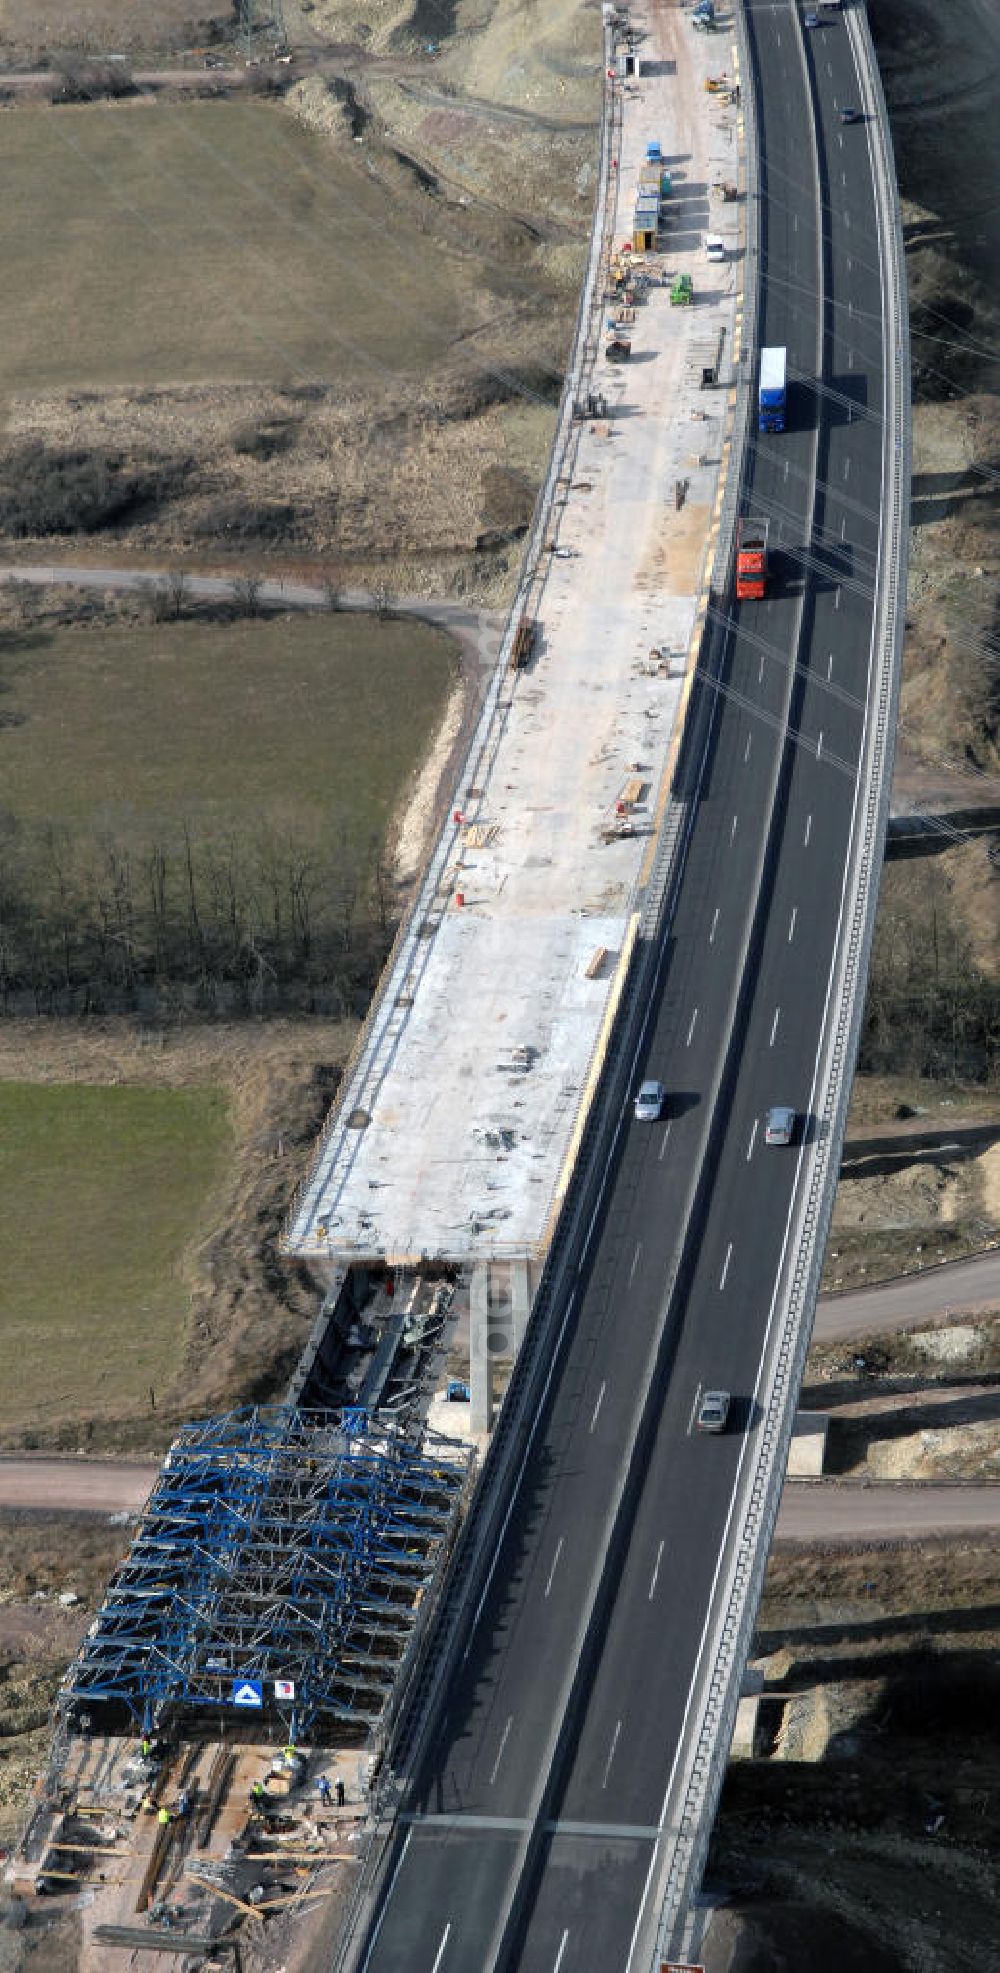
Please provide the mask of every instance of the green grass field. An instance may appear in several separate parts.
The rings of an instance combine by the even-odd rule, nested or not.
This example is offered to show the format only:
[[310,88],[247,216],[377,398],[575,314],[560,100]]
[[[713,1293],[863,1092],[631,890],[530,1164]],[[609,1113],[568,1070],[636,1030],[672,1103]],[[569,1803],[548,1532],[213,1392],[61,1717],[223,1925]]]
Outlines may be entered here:
[[471,282],[441,249],[415,229],[409,203],[369,175],[364,147],[334,146],[274,105],[215,103],[86,109],[21,110],[0,120],[0,266],[0,345],[7,391],[198,382],[373,383],[392,373],[421,373],[478,315]]
[[334,846],[344,834],[368,860],[442,712],[453,664],[453,646],[439,631],[411,621],[320,614],[282,619],[29,634],[0,652],[0,677],[5,729],[0,734],[3,806],[19,823],[64,825],[76,838],[112,836],[143,846],[187,822],[199,840],[294,833]]
[[0,1340],[4,1369],[0,1384],[0,1433],[16,1429],[17,1439],[36,1429],[47,1442],[58,1425],[92,1416],[132,1418],[150,1414],[149,1389],[161,1392],[177,1367],[189,1294],[182,1272],[183,1255],[208,1230],[232,1143],[224,1098],[218,1090],[0,1084]]

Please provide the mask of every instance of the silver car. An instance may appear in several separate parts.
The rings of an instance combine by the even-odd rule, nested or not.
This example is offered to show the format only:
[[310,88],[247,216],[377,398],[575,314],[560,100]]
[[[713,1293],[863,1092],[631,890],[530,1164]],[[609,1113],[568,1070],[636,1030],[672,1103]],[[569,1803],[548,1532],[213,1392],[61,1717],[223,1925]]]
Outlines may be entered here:
[[703,1396],[698,1410],[696,1423],[699,1431],[713,1433],[721,1433],[725,1431],[731,1402],[730,1393],[723,1391],[707,1391]]
[[666,1100],[666,1091],[664,1085],[657,1080],[650,1079],[643,1082],[635,1099],[634,1112],[636,1120],[643,1122],[658,1121],[662,1116]]
[[796,1120],[796,1112],[792,1107],[776,1106],[768,1110],[765,1123],[765,1144],[771,1146],[788,1146],[792,1141]]

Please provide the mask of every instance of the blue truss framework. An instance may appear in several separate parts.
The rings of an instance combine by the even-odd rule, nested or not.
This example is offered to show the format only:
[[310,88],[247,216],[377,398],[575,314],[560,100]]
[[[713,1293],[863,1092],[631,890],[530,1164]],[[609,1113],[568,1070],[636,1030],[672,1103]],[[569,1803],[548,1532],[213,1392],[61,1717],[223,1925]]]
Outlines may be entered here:
[[[63,1684],[59,1711],[78,1715],[98,1704],[122,1708],[148,1732],[181,1710],[208,1708],[262,1737],[277,1727],[294,1737],[316,1737],[336,1721],[366,1734],[381,1717],[413,1627],[418,1604],[435,1572],[457,1509],[469,1464],[465,1447],[428,1433],[421,1441],[363,1410],[305,1411],[285,1407],[242,1410],[188,1426],[172,1446],[125,1559],[114,1574],[97,1618]],[[238,1706],[235,1693],[260,1687],[260,1705]],[[275,1681],[294,1685],[294,1700],[278,1699]]]

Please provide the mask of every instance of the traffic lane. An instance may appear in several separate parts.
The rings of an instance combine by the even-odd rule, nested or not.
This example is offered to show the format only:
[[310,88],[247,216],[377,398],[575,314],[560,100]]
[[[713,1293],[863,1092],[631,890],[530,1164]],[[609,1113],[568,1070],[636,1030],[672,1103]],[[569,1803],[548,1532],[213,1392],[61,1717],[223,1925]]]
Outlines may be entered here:
[[518,1833],[478,1829],[474,1832],[439,1825],[407,1826],[398,1839],[399,1854],[380,1913],[377,1929],[361,1961],[361,1973],[412,1973],[414,1967],[440,1973],[480,1973],[487,1964],[490,1940],[501,1918],[504,1898],[517,1851]]
[[[760,171],[763,266],[768,277],[774,268],[782,278],[775,284],[766,277],[759,303],[760,340],[764,345],[776,343],[788,347],[790,364],[808,373],[815,369],[815,344],[809,328],[815,309],[816,277],[819,247],[815,187],[811,181],[813,142],[810,105],[803,89],[803,73],[790,9],[780,14],[770,5],[763,9],[750,8],[748,21],[753,57],[759,77],[767,76],[767,87],[760,86],[759,122],[762,153]],[[799,283],[807,300],[803,310],[794,299]]]
[[519,1973],[603,1973],[624,1973],[635,1915],[641,1901],[653,1852],[651,1837],[609,1833],[579,1836],[560,1833],[551,1838],[544,1857],[538,1896],[525,1918],[511,1961]]
[[[538,1748],[545,1742],[561,1678],[560,1667],[570,1650],[594,1567],[594,1530],[603,1525],[612,1499],[622,1443],[627,1443],[650,1344],[637,1325],[620,1325],[616,1313],[622,1290],[611,1288],[581,1306],[575,1340],[594,1367],[589,1385],[581,1384],[573,1350],[565,1353],[557,1373],[550,1407],[517,1489],[491,1583],[470,1639],[467,1656],[450,1684],[447,1708],[421,1771],[414,1802],[422,1807],[520,1814],[530,1790]],[[615,1365],[601,1404],[617,1427],[613,1438],[595,1439],[583,1453],[600,1383],[593,1389],[598,1364]],[[513,1721],[499,1766],[497,1746],[509,1719]],[[617,1267],[624,1267],[624,1246],[617,1241]]]

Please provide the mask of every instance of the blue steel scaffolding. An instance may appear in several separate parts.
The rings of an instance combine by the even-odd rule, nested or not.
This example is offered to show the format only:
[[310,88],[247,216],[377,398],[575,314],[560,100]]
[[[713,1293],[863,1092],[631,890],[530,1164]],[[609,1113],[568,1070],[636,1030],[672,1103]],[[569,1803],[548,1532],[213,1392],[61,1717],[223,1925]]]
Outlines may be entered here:
[[248,1738],[317,1737],[334,1722],[365,1735],[380,1719],[424,1593],[455,1515],[468,1464],[463,1447],[427,1434],[422,1442],[358,1408],[334,1412],[254,1408],[188,1426],[171,1448],[128,1555],[113,1576],[102,1608],[65,1680],[59,1708],[65,1718],[109,1707],[108,1726],[137,1724],[147,1732],[205,1708],[231,1724],[242,1716]]

